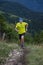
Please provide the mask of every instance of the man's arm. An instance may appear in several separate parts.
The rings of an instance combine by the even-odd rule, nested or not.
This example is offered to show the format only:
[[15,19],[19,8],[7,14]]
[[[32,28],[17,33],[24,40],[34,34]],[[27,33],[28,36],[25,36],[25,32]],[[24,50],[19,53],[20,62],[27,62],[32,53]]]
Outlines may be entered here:
[[18,24],[16,24],[15,29],[16,32],[18,32]]
[[18,32],[18,30],[19,29],[15,28],[16,32]]

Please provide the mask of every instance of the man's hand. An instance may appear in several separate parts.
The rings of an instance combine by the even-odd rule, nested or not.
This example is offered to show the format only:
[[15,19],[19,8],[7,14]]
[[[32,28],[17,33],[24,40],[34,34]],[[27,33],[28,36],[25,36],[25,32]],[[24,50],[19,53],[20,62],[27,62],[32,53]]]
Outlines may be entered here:
[[15,29],[17,33],[19,31],[16,27]]

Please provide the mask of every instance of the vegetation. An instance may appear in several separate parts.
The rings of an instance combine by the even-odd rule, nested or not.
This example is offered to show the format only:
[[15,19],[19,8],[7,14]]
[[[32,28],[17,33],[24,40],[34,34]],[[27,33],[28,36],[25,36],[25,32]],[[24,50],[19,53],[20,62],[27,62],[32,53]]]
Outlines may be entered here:
[[0,41],[0,65],[4,65],[4,64],[9,56],[9,54],[12,50],[13,52],[13,49],[19,49],[19,45],[18,47],[17,44],[13,43],[6,43],[3,41],[4,42]]
[[[16,25],[16,23],[9,23],[9,22],[8,23],[6,17],[3,14],[0,15],[0,34],[2,35],[0,37],[3,38],[3,36],[4,36],[4,40],[12,42],[11,41],[14,42],[16,40],[17,41],[18,40],[18,35],[17,32],[15,31],[15,25]],[[37,31],[34,31],[34,34],[33,33],[27,32],[25,36],[25,39],[27,43],[35,43],[35,44],[43,43],[43,30],[41,30],[37,32]],[[17,19],[17,17],[14,17],[14,19]],[[4,35],[5,34],[5,35]]]
[[[43,46],[42,45],[38,46],[40,45],[35,45],[29,44],[25,47],[29,48],[28,51],[29,49],[29,53],[27,53],[26,58],[27,65],[37,65],[35,64],[39,65],[43,65]],[[7,57],[8,59],[9,53],[9,52],[13,50],[14,49],[18,49],[16,48],[20,49],[19,46],[18,46],[14,43],[10,43],[0,42],[0,65],[3,65],[6,61]]]
[[43,46],[39,45],[41,46],[37,45],[29,45],[30,50],[30,54],[29,52],[26,58],[28,59],[26,59],[27,61],[27,65],[43,65]]

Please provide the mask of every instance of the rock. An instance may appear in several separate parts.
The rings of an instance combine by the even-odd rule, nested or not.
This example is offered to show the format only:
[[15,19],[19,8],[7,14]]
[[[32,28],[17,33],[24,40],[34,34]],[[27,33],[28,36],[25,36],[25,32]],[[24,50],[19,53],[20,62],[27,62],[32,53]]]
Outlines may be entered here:
[[7,58],[6,63],[5,65],[18,65],[16,64],[21,65],[22,65],[23,54],[24,54],[23,50],[21,48],[19,51],[16,49],[14,49],[11,53],[10,51],[9,58]]

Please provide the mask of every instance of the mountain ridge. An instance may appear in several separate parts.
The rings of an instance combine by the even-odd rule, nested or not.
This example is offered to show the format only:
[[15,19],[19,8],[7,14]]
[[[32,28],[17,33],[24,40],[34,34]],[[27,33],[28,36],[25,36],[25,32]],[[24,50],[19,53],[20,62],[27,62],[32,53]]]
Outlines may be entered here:
[[[32,20],[31,25],[30,23],[31,30],[39,30],[43,29],[43,13],[38,12],[40,13],[36,12],[34,12],[28,9],[22,5],[18,3],[14,2],[16,3],[12,2],[4,1],[3,3],[1,0],[0,5],[0,10],[5,12],[6,13],[10,13],[17,16],[28,19]],[[11,19],[11,18],[10,17],[10,19]],[[29,21],[28,22],[29,24]]]
[[33,11],[39,12],[43,12],[43,0],[3,0],[1,1],[6,1],[15,2],[19,2],[17,3],[21,4],[29,9]]

